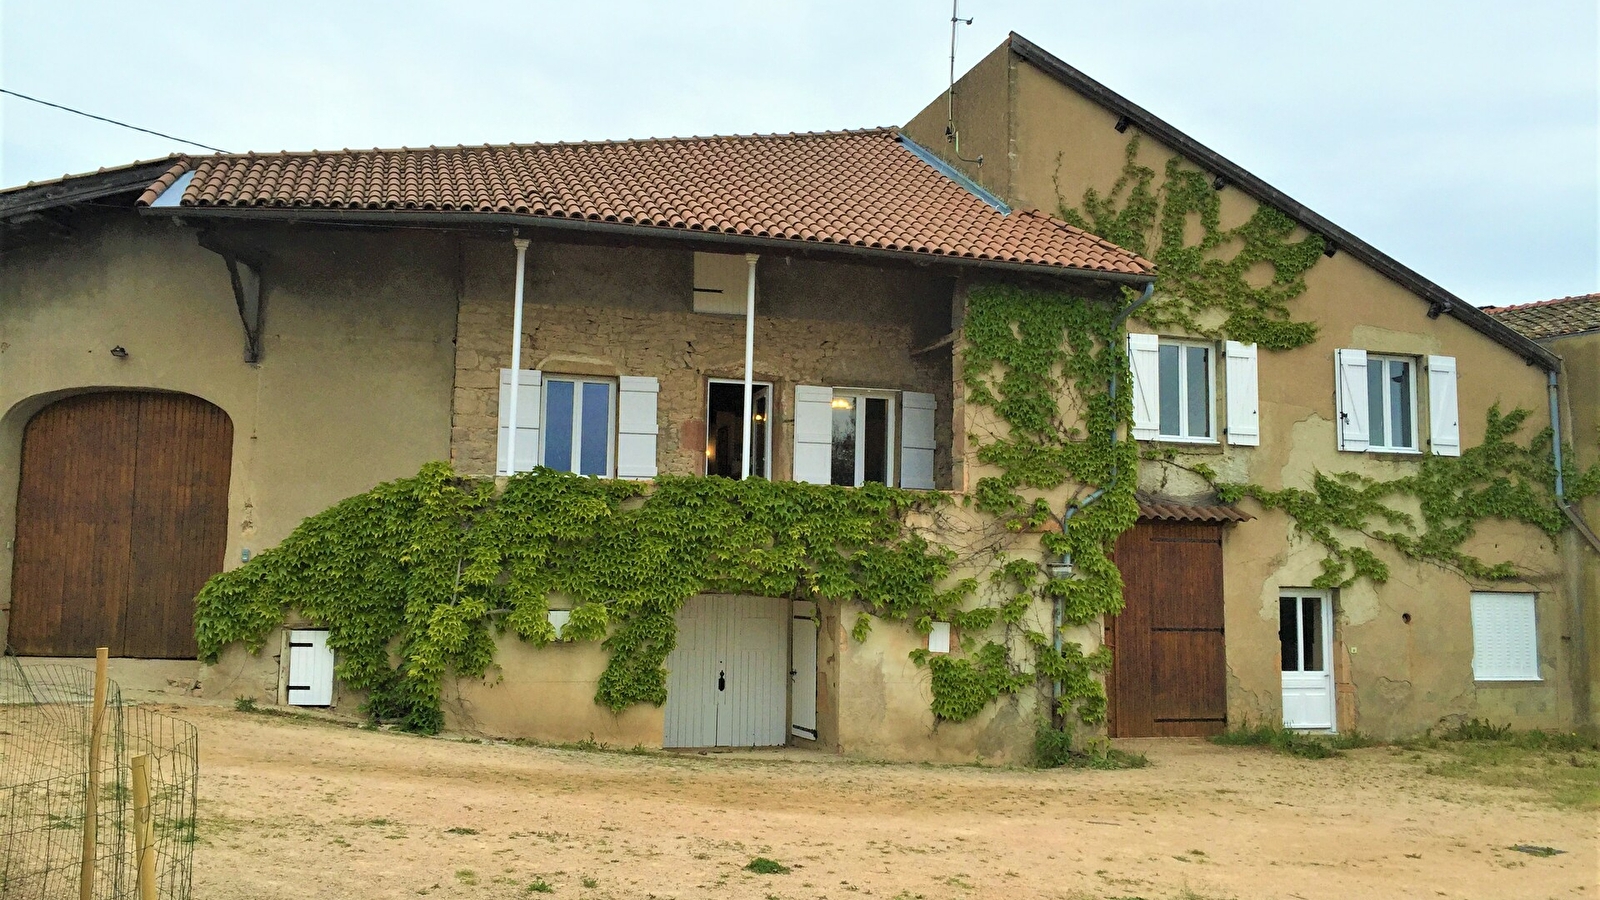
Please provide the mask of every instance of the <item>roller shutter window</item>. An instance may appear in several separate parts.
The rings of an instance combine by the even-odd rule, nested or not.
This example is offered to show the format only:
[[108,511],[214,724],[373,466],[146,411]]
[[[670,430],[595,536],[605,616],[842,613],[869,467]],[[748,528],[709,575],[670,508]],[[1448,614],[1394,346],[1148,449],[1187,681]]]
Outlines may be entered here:
[[1476,681],[1540,681],[1537,647],[1537,619],[1534,593],[1473,592],[1471,596],[1471,613],[1473,636],[1473,674]]

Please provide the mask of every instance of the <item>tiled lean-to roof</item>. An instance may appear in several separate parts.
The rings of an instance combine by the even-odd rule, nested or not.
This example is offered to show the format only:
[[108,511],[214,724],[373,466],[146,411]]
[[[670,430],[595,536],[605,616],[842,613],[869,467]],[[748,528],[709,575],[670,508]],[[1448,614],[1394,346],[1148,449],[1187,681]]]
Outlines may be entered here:
[[1532,339],[1538,340],[1591,331],[1600,330],[1600,292],[1512,306],[1488,307],[1483,310],[1503,323]]
[[[208,211],[299,211],[306,219],[339,213],[495,214],[819,244],[1129,276],[1150,276],[1154,264],[1131,252],[1038,211],[1013,211],[937,167],[893,129],[818,133],[444,148],[202,156],[177,162],[137,200],[140,206]],[[165,192],[182,190],[176,202]]]

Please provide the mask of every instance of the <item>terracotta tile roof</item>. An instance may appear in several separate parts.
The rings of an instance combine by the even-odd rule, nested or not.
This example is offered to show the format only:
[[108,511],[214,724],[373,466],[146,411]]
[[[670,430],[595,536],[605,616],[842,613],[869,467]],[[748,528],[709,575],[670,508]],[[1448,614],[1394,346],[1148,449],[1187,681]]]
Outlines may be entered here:
[[1600,292],[1512,306],[1488,307],[1483,310],[1510,327],[1530,338],[1537,340],[1600,329]]
[[1236,523],[1250,520],[1254,517],[1232,505],[1220,504],[1188,504],[1171,502],[1141,495],[1139,499],[1139,518],[1144,520]]
[[1001,211],[915,155],[892,128],[844,132],[471,147],[206,156],[178,162],[137,201],[147,207],[186,174],[193,173],[177,205],[187,208],[430,211],[442,214],[490,213],[584,220],[643,228],[737,235],[1130,275],[1150,275],[1154,265],[1135,254],[1038,211]]

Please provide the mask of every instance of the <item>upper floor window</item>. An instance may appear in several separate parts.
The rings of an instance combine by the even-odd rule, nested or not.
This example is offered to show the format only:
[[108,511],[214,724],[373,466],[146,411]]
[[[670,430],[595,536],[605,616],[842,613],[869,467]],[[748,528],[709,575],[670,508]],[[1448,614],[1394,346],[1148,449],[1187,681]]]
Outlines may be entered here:
[[612,380],[581,377],[546,375],[544,379],[544,413],[542,466],[583,475],[611,477],[613,465],[613,447],[615,443],[615,384]]
[[795,388],[793,427],[793,479],[800,482],[856,486],[874,482],[921,490],[936,488],[935,458],[938,451],[936,436],[937,402],[933,394],[913,391],[892,391],[796,384]]
[[1415,361],[1411,358],[1369,355],[1366,368],[1368,404],[1370,419],[1369,449],[1413,452],[1417,450]]
[[1176,341],[1162,340],[1158,343],[1159,365],[1159,435],[1164,438],[1183,440],[1211,440],[1214,436],[1212,419],[1214,415],[1212,349],[1208,345]]
[[894,401],[890,396],[880,396],[836,390],[831,400],[832,427],[831,484],[857,487],[869,481],[893,485]]

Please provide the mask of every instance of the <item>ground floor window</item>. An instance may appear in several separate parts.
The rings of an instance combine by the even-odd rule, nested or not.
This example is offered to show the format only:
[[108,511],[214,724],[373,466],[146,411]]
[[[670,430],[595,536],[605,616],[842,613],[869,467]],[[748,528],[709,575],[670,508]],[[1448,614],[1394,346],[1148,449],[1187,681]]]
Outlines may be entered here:
[[[706,421],[706,474],[737,479],[742,474],[744,391],[744,383],[740,381],[713,379],[708,386],[708,405]],[[766,383],[756,383],[753,388],[751,422],[751,472],[753,476],[770,479],[770,431],[772,386]]]
[[1538,666],[1535,593],[1473,592],[1470,599],[1473,636],[1473,672],[1475,681],[1541,681]]
[[832,401],[832,434],[831,483],[835,485],[858,486],[870,482],[893,484],[894,400],[892,396],[836,389]]

